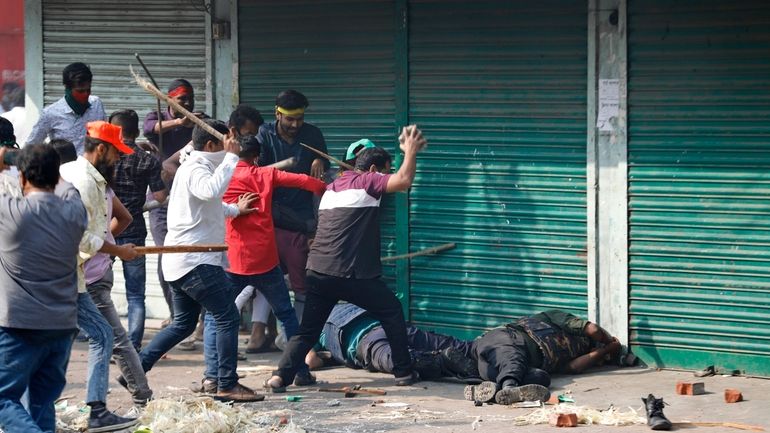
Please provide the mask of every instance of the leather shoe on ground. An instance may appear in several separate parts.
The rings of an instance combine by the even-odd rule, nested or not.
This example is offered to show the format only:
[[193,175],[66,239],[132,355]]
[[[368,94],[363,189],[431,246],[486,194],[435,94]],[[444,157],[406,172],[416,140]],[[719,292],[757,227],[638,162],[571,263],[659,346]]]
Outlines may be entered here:
[[197,350],[197,347],[194,340],[189,339],[176,344],[176,348],[183,351],[193,351]]
[[90,433],[110,432],[123,430],[138,423],[138,419],[134,418],[127,418],[121,417],[107,410],[105,410],[97,416],[91,416],[89,419],[87,432]]
[[483,403],[489,402],[493,400],[497,391],[497,386],[495,382],[485,381],[477,385],[467,385],[464,389],[464,396],[465,400]]
[[528,401],[547,401],[550,397],[549,389],[541,385],[531,384],[514,387],[507,387],[502,389],[495,394],[495,400],[498,404],[505,405],[509,405],[517,402]]
[[221,390],[217,391],[214,397],[218,400],[237,403],[242,402],[255,402],[264,400],[266,396],[257,393],[249,388],[244,386],[237,382],[233,388],[226,390]]
[[197,393],[216,394],[218,388],[217,381],[207,378],[203,378],[200,383],[194,383],[190,388],[193,392]]
[[671,430],[672,424],[663,413],[664,403],[662,398],[656,398],[650,393],[647,398],[641,398],[644,403],[648,421],[648,424],[652,430]]

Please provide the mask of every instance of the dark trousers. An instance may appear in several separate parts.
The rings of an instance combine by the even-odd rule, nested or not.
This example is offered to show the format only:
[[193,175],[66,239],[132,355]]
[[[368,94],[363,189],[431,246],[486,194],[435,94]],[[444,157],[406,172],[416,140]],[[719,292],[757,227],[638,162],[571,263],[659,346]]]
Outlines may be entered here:
[[523,336],[516,331],[506,328],[496,328],[488,332],[475,342],[475,349],[478,360],[479,373],[482,379],[496,382],[500,388],[503,384],[516,386],[524,384],[524,380],[529,370],[529,356]]
[[[360,341],[356,350],[358,360],[366,370],[393,373],[392,351],[383,327],[376,327],[366,334]],[[419,353],[439,351],[452,347],[462,352],[468,357],[473,357],[472,350],[472,342],[458,339],[451,336],[421,330],[413,326],[407,326],[407,333],[408,346],[412,356],[419,356]]]
[[307,300],[298,332],[289,341],[275,373],[287,385],[293,382],[296,373],[304,364],[305,356],[318,340],[321,332],[330,313],[339,300],[344,300],[365,309],[381,323],[391,347],[393,362],[393,374],[397,377],[409,376],[412,372],[411,358],[409,353],[406,326],[400,302],[379,278],[369,279],[341,278],[322,274],[307,270]]
[[[217,372],[219,390],[229,390],[237,384],[238,378],[236,371],[237,365],[237,344],[239,321],[240,317],[234,302],[234,295],[231,283],[222,267],[210,265],[199,265],[178,280],[171,282],[174,304],[174,317],[171,324],[159,332],[140,354],[142,365],[145,371],[149,371],[162,355],[193,333],[196,327],[202,307],[206,308],[212,315],[216,329]],[[204,353],[204,357],[208,358],[208,354]]]

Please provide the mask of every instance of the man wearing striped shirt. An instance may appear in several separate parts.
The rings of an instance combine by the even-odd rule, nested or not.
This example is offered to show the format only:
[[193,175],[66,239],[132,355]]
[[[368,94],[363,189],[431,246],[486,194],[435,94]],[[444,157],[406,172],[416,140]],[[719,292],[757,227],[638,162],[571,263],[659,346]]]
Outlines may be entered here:
[[346,171],[329,186],[320,203],[318,229],[307,261],[307,300],[299,330],[288,343],[278,368],[266,384],[273,392],[280,392],[293,381],[297,372],[304,364],[304,357],[317,341],[330,313],[339,300],[345,300],[370,312],[382,325],[392,348],[393,370],[397,385],[410,385],[420,379],[413,371],[407,344],[406,326],[400,302],[381,279],[379,209],[383,194],[409,190],[414,179],[416,168],[416,155],[427,143],[418,128],[411,126],[404,129],[399,138],[404,155],[402,165],[395,174],[388,174],[391,167],[391,155],[381,147],[365,149],[357,157],[355,170]]

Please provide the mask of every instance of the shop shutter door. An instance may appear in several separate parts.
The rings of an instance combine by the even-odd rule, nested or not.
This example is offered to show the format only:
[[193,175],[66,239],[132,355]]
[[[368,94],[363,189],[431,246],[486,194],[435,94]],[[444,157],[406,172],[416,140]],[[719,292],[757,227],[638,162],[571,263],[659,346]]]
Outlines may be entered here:
[[770,169],[770,4],[764,1],[629,1],[629,78],[630,314],[630,330],[632,350],[652,365],[697,368],[713,365],[723,369],[770,375]]
[[[310,104],[305,119],[322,130],[331,155],[342,159],[349,144],[363,137],[369,138],[377,144],[391,150],[395,149],[395,117],[394,2],[387,0],[358,1],[354,0],[330,1],[297,0],[267,1],[239,1],[240,100],[259,109],[267,121],[274,121],[274,101],[278,93],[287,89],[296,89],[308,97]],[[394,209],[392,196],[383,200],[382,256],[395,253]],[[393,264],[383,267],[388,285],[395,289]]]
[[428,133],[429,150],[418,160],[418,180],[410,195],[410,250],[456,241],[458,248],[438,255],[412,259],[410,270],[412,323],[465,337],[475,336],[484,328],[499,325],[514,317],[556,307],[586,316],[586,124],[587,18],[586,3],[557,1],[525,2],[416,0],[409,2],[409,118]]
[[[133,64],[135,70],[144,74],[134,57],[134,53],[138,52],[163,91],[172,79],[185,78],[191,82],[196,92],[195,109],[206,110],[206,68],[205,17],[203,12],[194,8],[190,2],[161,2],[149,0],[127,1],[103,0],[43,0],[43,42],[44,96],[45,106],[63,97],[62,69],[71,62],[81,61],[89,65],[94,75],[92,92],[102,99],[107,115],[118,109],[130,108],[138,112],[141,123],[148,112],[155,109],[155,99],[132,82],[128,65]],[[147,317],[164,318],[169,314],[156,276],[157,255],[147,256]],[[113,268],[115,275],[113,298],[120,311],[125,311],[125,286],[119,260]],[[152,238],[148,235],[147,244],[152,245]]]

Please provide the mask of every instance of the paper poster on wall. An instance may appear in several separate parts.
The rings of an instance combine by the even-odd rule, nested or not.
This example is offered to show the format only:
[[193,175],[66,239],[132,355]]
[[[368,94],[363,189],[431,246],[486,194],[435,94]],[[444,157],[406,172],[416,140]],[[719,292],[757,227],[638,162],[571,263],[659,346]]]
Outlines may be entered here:
[[599,95],[597,115],[596,126],[600,132],[610,132],[614,129],[610,120],[619,115],[620,91],[620,79],[599,79]]

